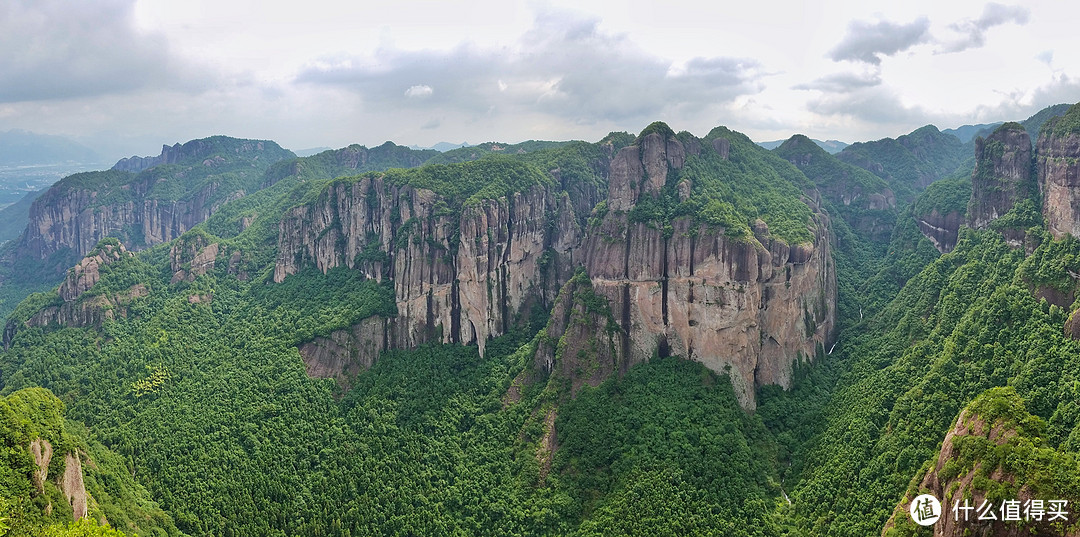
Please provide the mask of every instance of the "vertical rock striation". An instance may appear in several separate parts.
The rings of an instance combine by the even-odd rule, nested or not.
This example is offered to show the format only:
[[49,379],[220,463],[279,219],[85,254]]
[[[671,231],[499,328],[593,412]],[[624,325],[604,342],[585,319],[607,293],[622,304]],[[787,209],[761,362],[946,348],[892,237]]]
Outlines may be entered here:
[[1042,208],[1048,230],[1057,239],[1069,234],[1080,238],[1080,129],[1069,127],[1080,122],[1080,105],[1074,105],[1065,116],[1052,119],[1045,124],[1037,142],[1037,164],[1038,180],[1043,199]]
[[[572,272],[575,252],[581,241],[581,223],[574,207],[593,206],[600,195],[596,189],[562,189],[552,185],[536,185],[524,191],[465,205],[458,213],[450,209],[447,199],[429,190],[387,183],[382,176],[366,176],[354,182],[338,182],[323,192],[315,203],[290,210],[279,226],[278,257],[273,276],[275,283],[311,264],[324,272],[340,265],[363,271],[368,278],[392,280],[399,315],[387,323],[391,347],[413,347],[428,341],[479,345],[481,354],[488,338],[507,333],[532,304],[548,306],[559,288]],[[585,199],[573,199],[576,191]]]
[[[666,184],[668,172],[682,167],[686,156],[682,144],[674,137],[652,132],[642,137],[639,144],[622,149],[613,159],[609,181],[609,211],[598,226],[590,230],[584,246],[585,266],[594,293],[605,298],[620,332],[615,345],[604,345],[607,324],[595,321],[596,331],[568,322],[549,327],[548,337],[572,336],[562,345],[572,349],[588,347],[576,339],[586,338],[602,355],[601,363],[619,364],[608,371],[621,370],[655,356],[679,355],[695,360],[718,372],[729,371],[738,398],[744,408],[754,408],[754,388],[766,384],[790,385],[792,366],[801,356],[808,360],[831,339],[835,315],[836,276],[832,264],[827,215],[815,212],[813,243],[790,245],[770,237],[764,221],[756,223],[753,238],[732,239],[723,231],[685,217],[673,220],[669,234],[645,224],[631,222],[628,213],[640,197],[659,192]],[[537,358],[541,366],[556,367],[550,352]],[[606,374],[590,376],[588,384],[600,383]],[[573,361],[575,356],[564,354],[564,359]]]
[[90,251],[98,242],[107,237],[118,237],[131,251],[172,240],[207,219],[223,205],[257,189],[259,180],[268,166],[277,161],[294,155],[270,141],[241,140],[217,136],[170,147],[166,146],[158,157],[123,159],[110,171],[78,174],[65,178],[36,200],[30,208],[28,224],[11,255],[44,260],[60,255],[58,267],[62,270]]
[[375,355],[358,358],[354,348],[362,340],[377,348],[409,348],[431,341],[477,345],[483,354],[487,339],[510,332],[535,305],[553,311],[536,363],[543,369],[569,375],[574,389],[599,382],[653,356],[677,355],[698,361],[717,372],[729,372],[741,405],[754,408],[754,388],[767,384],[789,385],[795,362],[810,359],[832,339],[835,316],[836,277],[831,254],[829,218],[810,200],[809,241],[791,245],[773,236],[760,219],[746,236],[738,237],[686,215],[659,226],[632,220],[630,214],[642,199],[676,195],[683,202],[693,195],[693,185],[679,174],[689,158],[730,159],[739,149],[722,136],[707,143],[689,136],[684,143],[665,126],[646,130],[635,143],[611,155],[603,167],[608,177],[606,205],[597,206],[602,194],[594,184],[563,179],[557,169],[550,172],[551,182],[536,184],[499,197],[461,202],[375,174],[331,183],[314,202],[291,209],[279,225],[278,255],[272,280],[278,282],[310,265],[323,271],[342,266],[361,271],[369,278],[393,283],[398,316],[374,321],[357,335],[360,325],[300,347],[308,368],[321,376],[345,376],[354,362],[366,368]]
[[1006,214],[1021,200],[1031,198],[1035,192],[1035,187],[1031,141],[1026,131],[1019,123],[1004,123],[986,138],[977,138],[975,142],[975,166],[972,176],[972,194],[968,209],[968,223],[973,229],[985,229],[994,220]]

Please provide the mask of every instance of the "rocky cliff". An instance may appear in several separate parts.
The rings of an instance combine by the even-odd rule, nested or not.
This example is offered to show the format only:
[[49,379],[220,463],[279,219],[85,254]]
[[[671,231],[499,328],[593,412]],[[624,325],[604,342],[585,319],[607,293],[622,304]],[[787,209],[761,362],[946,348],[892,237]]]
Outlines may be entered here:
[[185,160],[200,159],[212,156],[213,152],[217,149],[210,139],[193,140],[183,144],[177,143],[173,146],[163,145],[161,153],[157,156],[149,156],[145,157],[133,156],[119,160],[112,168],[114,170],[125,171],[133,173],[138,173],[147,169],[164,164],[174,164]]
[[174,239],[208,218],[221,206],[258,188],[263,173],[270,164],[293,155],[272,142],[213,137],[163,149],[162,155],[137,162],[124,159],[111,171],[77,174],[64,179],[35,201],[30,209],[29,222],[11,255],[44,260],[55,254],[66,254],[66,266],[88,253],[104,237],[118,237],[130,249],[139,249]]
[[[604,299],[614,323],[594,322],[601,333],[568,322],[549,328],[548,338],[571,337],[558,345],[569,349],[590,347],[608,366],[592,369],[589,385],[603,380],[605,371],[619,371],[655,356],[679,355],[700,362],[716,372],[729,372],[741,405],[754,408],[754,388],[767,384],[789,385],[793,365],[800,359],[812,360],[818,349],[831,341],[835,316],[836,279],[831,252],[828,217],[819,210],[812,215],[812,241],[790,245],[771,236],[765,222],[756,222],[752,236],[732,238],[724,229],[685,217],[674,219],[669,230],[631,220],[630,214],[640,200],[659,194],[683,167],[688,151],[678,139],[655,131],[640,138],[637,144],[622,149],[613,159],[609,181],[608,211],[601,222],[589,229],[584,248],[584,264],[594,294]],[[730,149],[730,143],[696,144],[695,151],[709,152],[721,147]],[[573,368],[554,364],[559,358],[538,354],[539,366]],[[609,328],[618,327],[617,337]]]
[[[742,405],[753,408],[755,387],[767,384],[788,385],[795,361],[810,358],[832,338],[837,280],[831,256],[829,218],[812,199],[817,194],[812,185],[801,203],[798,189],[785,181],[785,191],[806,215],[799,242],[790,243],[775,236],[762,219],[748,227],[736,216],[730,229],[687,215],[664,221],[642,220],[664,203],[701,204],[712,211],[718,201],[693,186],[692,173],[681,173],[688,159],[698,171],[711,162],[749,169],[749,161],[726,163],[728,159],[761,159],[768,153],[743,154],[753,144],[716,135],[706,140],[672,133],[666,126],[647,129],[633,145],[610,151],[601,170],[608,175],[606,203],[597,183],[565,178],[557,168],[524,187],[496,196],[458,196],[419,187],[393,174],[372,174],[333,182],[313,201],[290,209],[278,227],[278,255],[272,279],[277,283],[311,265],[324,272],[339,265],[362,271],[369,278],[392,281],[398,316],[343,330],[301,346],[301,353],[311,374],[346,378],[354,366],[367,367],[377,354],[356,347],[407,348],[429,341],[476,344],[482,354],[487,339],[509,332],[535,306],[554,311],[548,334],[551,345],[535,359],[544,371],[581,369],[572,364],[556,365],[555,347],[564,347],[602,363],[572,384],[595,384],[653,356],[679,355],[696,360],[720,373],[729,369]],[[612,317],[594,320],[597,328],[568,322],[582,293],[595,297]],[[564,287],[578,268],[583,269],[575,284]],[[519,175],[522,170],[500,169],[498,174]],[[484,160],[455,166],[489,166]],[[751,173],[777,174],[771,167]],[[778,158],[767,166],[787,166]],[[467,177],[471,167],[455,171]]]
[[569,278],[582,237],[582,219],[600,197],[597,187],[560,184],[558,172],[552,181],[509,194],[452,207],[456,202],[431,190],[393,183],[379,174],[333,184],[313,203],[292,209],[279,225],[278,256],[273,277],[277,283],[309,264],[325,271],[340,265],[363,271],[369,278],[392,280],[399,314],[388,323],[388,343],[395,347],[412,347],[428,341],[478,344],[483,354],[486,339],[506,333],[530,304],[549,305],[561,284]]
[[967,219],[970,226],[976,229],[985,229],[993,221],[1009,212],[1018,201],[1032,197],[1036,189],[1031,142],[1027,133],[1019,123],[1010,122],[1002,125],[986,138],[977,138],[975,142],[975,166],[972,176],[972,190]]
[[1074,105],[1065,116],[1052,119],[1045,124],[1039,137],[1036,148],[1037,154],[1036,166],[1039,186],[1043,199],[1042,208],[1048,231],[1058,238],[1068,234],[1080,238],[1080,159],[1080,105]]
[[[1027,412],[1020,397],[1010,388],[993,388],[976,398],[959,416],[952,429],[946,434],[938,454],[914,481],[882,531],[882,537],[911,534],[917,527],[911,520],[909,510],[912,499],[921,494],[930,494],[941,502],[940,518],[932,527],[934,537],[958,537],[971,535],[1013,537],[1045,535],[1080,536],[1073,505],[1075,492],[1061,486],[1066,481],[1048,477],[1076,471],[1066,465],[1076,466],[1076,458],[1070,454],[1064,454],[1044,445],[1046,423]],[[1067,501],[1064,515],[1050,521],[1051,500]],[[1029,516],[1028,506],[1033,500],[1041,503],[1043,515]],[[1009,513],[1004,506],[1004,500],[1015,502],[1015,511]]]
[[148,289],[140,283],[112,293],[88,293],[100,280],[106,266],[125,261],[133,261],[132,256],[119,242],[104,241],[70,270],[58,289],[54,300],[23,319],[10,317],[5,327],[3,338],[5,347],[9,345],[16,332],[24,327],[53,325],[83,327],[100,327],[105,320],[127,315],[126,307],[131,301],[148,295]]

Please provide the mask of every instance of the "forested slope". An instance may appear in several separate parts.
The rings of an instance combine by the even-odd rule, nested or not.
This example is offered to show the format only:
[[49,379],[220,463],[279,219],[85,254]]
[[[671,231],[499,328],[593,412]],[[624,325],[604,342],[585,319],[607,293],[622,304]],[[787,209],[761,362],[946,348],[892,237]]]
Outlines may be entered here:
[[[86,487],[109,523],[128,534],[253,535],[867,535],[914,530],[902,520],[905,496],[969,474],[986,478],[949,494],[1031,494],[1080,500],[1073,467],[1080,442],[1075,304],[1080,245],[1071,235],[1054,240],[1040,221],[1024,228],[1026,249],[1010,242],[999,226],[958,230],[955,249],[942,255],[920,229],[923,214],[964,214],[973,188],[961,176],[926,184],[960,161],[935,128],[851,151],[898,156],[896,173],[873,175],[795,140],[773,153],[720,126],[701,139],[655,122],[637,136],[616,132],[597,142],[482,144],[415,168],[431,155],[388,144],[371,149],[353,146],[305,158],[280,160],[244,183],[246,190],[173,239],[153,245],[110,236],[92,246],[59,286],[27,298],[8,318],[0,362],[0,392],[12,401],[32,394],[48,409],[53,445],[76,446],[100,467],[102,488]],[[7,452],[20,486],[1,489],[11,505],[33,505],[11,519],[39,529],[72,518],[67,511],[40,514],[55,492],[31,487],[30,428],[10,419]],[[1014,428],[1018,440],[997,450],[979,439],[972,417]],[[1013,481],[976,473],[973,460],[1006,468]],[[884,203],[892,190],[911,194],[912,205]],[[944,440],[951,433],[972,450],[957,456]],[[1061,470],[1051,479],[1035,470],[1047,460]],[[878,228],[894,217],[891,235]]]

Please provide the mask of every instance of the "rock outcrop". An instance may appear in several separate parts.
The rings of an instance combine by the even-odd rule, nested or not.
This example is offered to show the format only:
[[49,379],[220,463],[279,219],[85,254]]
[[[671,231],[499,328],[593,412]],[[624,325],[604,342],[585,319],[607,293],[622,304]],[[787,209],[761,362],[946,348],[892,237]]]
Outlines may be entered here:
[[60,481],[60,488],[73,511],[73,519],[78,520],[87,516],[88,508],[88,495],[85,486],[79,452],[68,452],[65,457],[65,469]]
[[311,264],[323,272],[340,265],[363,271],[368,278],[392,280],[399,316],[387,322],[388,344],[394,348],[410,348],[429,341],[479,345],[482,354],[488,338],[506,333],[531,304],[548,305],[572,273],[584,216],[600,198],[598,188],[579,185],[538,185],[508,196],[482,200],[460,209],[460,216],[454,214],[445,198],[431,191],[387,183],[382,176],[367,176],[356,181],[333,184],[312,204],[296,208],[286,215],[279,226],[278,257],[273,276],[275,283]]
[[1009,212],[1018,201],[1032,197],[1035,192],[1035,186],[1031,141],[1025,129],[1019,123],[1007,123],[1000,126],[987,138],[977,138],[975,142],[975,166],[972,176],[972,192],[968,210],[968,224],[975,229],[985,229],[993,221]]
[[335,378],[342,389],[347,390],[353,378],[362,371],[370,367],[387,346],[387,320],[378,316],[372,316],[346,330],[338,330],[330,333],[328,337],[317,336],[311,341],[300,345],[299,350],[308,376],[316,378]]
[[[655,132],[643,136],[638,144],[622,149],[613,159],[609,181],[608,212],[599,226],[590,230],[584,246],[585,266],[594,293],[605,298],[619,331],[618,342],[609,349],[604,335],[569,322],[565,332],[549,328],[548,337],[557,338],[570,333],[566,348],[585,347],[578,339],[586,338],[600,356],[601,365],[588,380],[589,385],[604,379],[606,370],[617,371],[656,356],[678,355],[700,362],[716,372],[729,371],[741,406],[754,408],[754,388],[767,384],[790,385],[792,366],[800,359],[812,360],[818,349],[831,341],[835,316],[836,277],[831,254],[828,217],[821,212],[813,213],[814,242],[790,245],[771,237],[764,222],[756,223],[753,238],[730,238],[724,231],[683,217],[672,221],[670,234],[643,223],[631,223],[628,213],[642,196],[657,194],[665,185],[670,171],[682,168],[685,156],[682,144],[674,137]],[[541,366],[552,363],[550,356],[537,356]],[[595,323],[607,334],[607,323]]]
[[[218,136],[164,148],[161,156],[139,160],[122,159],[111,171],[76,174],[59,182],[31,204],[28,226],[19,239],[12,255],[42,260],[58,255],[57,270],[63,270],[90,251],[98,242],[107,237],[117,237],[132,251],[175,239],[194,226],[206,220],[223,205],[257,189],[262,174],[272,163],[294,155],[270,141],[240,140]],[[163,164],[170,164],[169,168],[155,168]]]
[[[173,164],[193,160],[202,160],[204,165],[209,166],[219,165],[225,162],[225,158],[213,153],[220,151],[220,146],[215,142],[225,137],[214,137],[205,139],[193,140],[183,144],[177,143],[172,146],[163,145],[161,153],[157,156],[150,156],[144,157],[134,156],[120,160],[111,168],[114,170],[138,173],[150,168],[165,164]],[[237,152],[252,153],[264,151],[271,142],[252,140],[246,140],[237,148]]]
[[958,240],[959,230],[964,222],[963,213],[959,210],[953,210],[941,215],[938,208],[934,208],[927,214],[913,215],[920,232],[929,239],[936,249],[942,253],[951,252],[955,247]]
[[[210,243],[204,235],[197,235],[188,240],[180,239],[175,242],[170,250],[170,268],[173,274],[170,283],[177,283],[183,281],[194,281],[197,277],[205,274],[213,269],[220,252],[220,245],[216,243]],[[231,270],[240,263],[239,255],[235,255],[230,260],[230,272],[235,272]],[[239,254],[239,250],[234,253]]]
[[[946,435],[937,456],[924,474],[916,478],[881,533],[885,537],[895,528],[916,529],[909,513],[911,500],[921,494],[930,494],[941,502],[940,518],[932,525],[934,537],[958,537],[971,535],[1010,537],[1057,535],[1068,537],[1080,536],[1076,523],[1078,519],[1072,508],[1075,492],[1067,489],[1055,490],[1058,485],[1041,477],[1053,474],[1058,464],[1075,464],[1075,459],[1068,455],[1055,457],[1055,449],[1044,446],[1041,438],[1031,438],[1045,434],[1043,422],[1027,413],[1013,388],[993,388],[982,395],[961,412],[953,427]],[[1042,509],[1047,514],[1053,508],[1049,500],[1065,500],[1067,515],[1054,521],[1046,514],[1037,519],[1026,516],[1024,506],[1031,500],[1041,501]],[[1013,491],[1005,499],[1016,502],[1014,520],[1006,521],[1002,506],[1001,490],[994,490],[994,485]],[[980,520],[981,507],[990,507],[988,516]]]
[[1043,199],[1043,213],[1048,230],[1056,239],[1069,234],[1080,238],[1080,133],[1069,129],[1059,129],[1053,128],[1063,122],[1073,122],[1080,118],[1080,106],[1074,105],[1065,116],[1052,119],[1045,125],[1037,143],[1037,164],[1038,180]]
[[65,279],[59,286],[57,301],[40,309],[22,322],[10,318],[4,330],[4,346],[9,345],[16,332],[23,327],[56,325],[82,327],[100,327],[104,321],[127,315],[126,307],[132,300],[149,295],[148,289],[140,283],[118,293],[93,295],[87,293],[100,280],[103,267],[133,256],[121,243],[104,241],[78,264],[70,269]]
[[44,489],[44,484],[48,477],[48,469],[53,453],[53,449],[52,445],[49,441],[42,438],[37,438],[30,443],[30,451],[37,467],[34,472],[33,481],[36,489],[40,494]]
[[[677,355],[701,362],[716,372],[729,371],[742,406],[754,408],[754,388],[767,384],[789,385],[795,362],[810,359],[832,340],[835,315],[836,276],[831,255],[829,218],[808,195],[810,241],[791,245],[771,235],[765,222],[758,221],[748,236],[735,237],[691,217],[680,217],[662,226],[631,220],[630,215],[640,200],[671,190],[684,202],[692,195],[692,184],[678,175],[687,159],[709,151],[709,158],[731,159],[732,142],[721,136],[707,142],[686,136],[686,145],[665,126],[649,129],[635,144],[621,149],[603,167],[608,177],[606,206],[585,219],[603,195],[593,183],[564,179],[558,170],[550,170],[551,183],[542,182],[505,196],[461,202],[375,174],[332,183],[314,202],[291,209],[279,224],[278,255],[272,280],[278,282],[310,265],[324,272],[342,266],[363,271],[366,277],[393,283],[398,316],[386,319],[376,318],[300,346],[310,374],[341,379],[370,364],[383,348],[409,348],[431,341],[477,345],[482,355],[487,339],[509,332],[534,305],[553,311],[547,350],[538,353],[536,363],[548,371],[566,366],[573,385],[595,384],[653,356]],[[556,345],[566,354],[590,356],[588,375],[569,374],[576,366],[557,364]],[[579,301],[590,292],[608,313],[602,318]],[[583,280],[563,287],[580,267]],[[593,319],[589,323],[569,322],[577,317]]]

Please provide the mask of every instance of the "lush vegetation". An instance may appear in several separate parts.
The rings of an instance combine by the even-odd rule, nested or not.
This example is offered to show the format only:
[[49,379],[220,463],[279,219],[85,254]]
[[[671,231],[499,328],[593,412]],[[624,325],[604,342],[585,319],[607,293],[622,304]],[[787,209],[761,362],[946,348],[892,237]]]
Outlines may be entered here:
[[1062,115],[1046,119],[1039,130],[1039,136],[1065,136],[1072,134],[1080,133],[1080,102],[1076,105],[1073,105]]
[[[25,388],[0,399],[0,535],[35,535],[41,533],[60,536],[91,535],[123,535],[115,530],[99,526],[97,521],[107,519],[110,525],[132,535],[180,535],[170,518],[151,500],[147,491],[136,482],[120,456],[106,448],[78,422],[65,419],[65,405],[49,391],[41,388]],[[63,495],[58,480],[65,470],[67,453],[77,453],[82,462],[84,482],[89,498],[89,520],[71,526],[63,522],[72,520],[72,508]],[[35,474],[40,471],[29,449],[31,442],[39,442],[43,453],[48,451],[45,443],[52,447],[52,454],[44,480],[39,481]]]
[[493,155],[520,155],[545,150],[554,149],[571,142],[545,141],[530,140],[516,144],[511,144],[492,142],[487,142],[471,146],[458,148],[438,154],[429,160],[428,164],[448,164],[468,162]]
[[[669,169],[665,184],[659,193],[641,195],[629,214],[630,223],[642,222],[669,232],[672,219],[685,217],[724,229],[728,236],[751,239],[751,226],[759,219],[767,224],[770,235],[791,244],[813,242],[811,210],[801,199],[803,188],[810,188],[811,184],[793,165],[755,144],[742,134],[719,127],[694,145],[700,146],[697,154],[689,152],[681,169]],[[654,123],[645,129],[639,139],[653,132],[674,137],[669,127],[662,123]],[[730,147],[725,159],[713,146],[712,142],[720,137],[727,140]],[[680,193],[680,184],[685,181],[690,186],[689,196]],[[691,142],[689,133],[679,133],[679,138],[688,146]]]
[[[999,467],[1033,487],[1080,500],[1076,455],[1080,447],[1080,346],[1061,329],[1075,309],[1080,242],[1046,236],[1034,202],[1025,199],[1002,221],[1025,230],[1035,251],[1010,248],[996,230],[963,231],[956,251],[941,256],[919,232],[913,214],[964,212],[971,191],[960,161],[932,127],[895,140],[867,143],[851,151],[886,170],[880,177],[819,154],[803,170],[722,126],[700,140],[657,123],[635,136],[614,132],[597,144],[532,142],[496,149],[493,145],[450,152],[446,163],[407,168],[428,155],[388,144],[370,150],[358,146],[280,162],[258,178],[236,180],[258,191],[223,205],[206,223],[176,240],[102,267],[100,282],[85,296],[114,298],[140,284],[148,291],[99,328],[20,328],[0,358],[0,523],[10,534],[111,535],[116,531],[96,525],[100,515],[125,534],[258,535],[859,535],[876,535],[937,453],[961,410],[1012,426],[1019,433],[1005,445],[969,439],[947,476],[980,466],[986,488],[996,487],[986,472]],[[429,344],[416,349],[387,351],[343,393],[333,380],[308,378],[296,346],[375,316],[396,316],[392,283],[367,280],[357,270],[308,268],[271,284],[279,221],[286,212],[323,194],[329,186],[377,173],[389,184],[431,189],[443,197],[447,212],[539,185],[591,195],[606,190],[607,158],[650,133],[673,136],[693,149],[656,196],[644,196],[626,218],[668,231],[674,218],[693,218],[750,241],[757,220],[767,223],[770,235],[792,244],[812,241],[815,222],[805,199],[814,188],[908,189],[914,203],[899,213],[888,244],[863,231],[840,197],[822,199],[830,223],[839,289],[839,343],[797,367],[790,389],[762,387],[752,414],[739,409],[728,377],[677,357],[655,358],[593,386],[575,386],[534,364],[546,320],[541,307],[487,347]],[[69,525],[54,483],[35,490],[28,444],[37,437],[86,455],[84,466],[94,519]],[[183,250],[217,242],[220,260],[204,276],[173,281],[171,246]],[[572,278],[575,300],[612,335],[621,330],[605,298],[593,290],[583,269]],[[55,290],[46,288],[21,303],[9,319],[20,322],[60,299]],[[950,165],[960,170],[914,197],[923,180],[946,175]],[[601,220],[609,209],[601,202],[591,216]],[[187,195],[168,186],[162,200]],[[164,165],[155,174],[176,174],[179,169]],[[372,170],[353,165],[363,155]],[[376,248],[359,255],[386,256]]]
[[970,177],[959,177],[939,180],[928,186],[924,193],[917,198],[913,205],[913,214],[925,216],[936,212],[942,216],[954,213],[962,217],[966,215],[972,189]]
[[[1010,249],[994,231],[965,233],[955,252],[940,257],[908,283],[887,308],[847,333],[838,354],[827,367],[836,370],[837,389],[820,408],[825,427],[818,433],[793,428],[792,434],[808,433],[799,462],[785,478],[797,482],[791,495],[795,504],[792,517],[798,526],[820,535],[864,535],[879,531],[914,475],[932,455],[965,403],[993,386],[1013,386],[1032,413],[1049,423],[1044,440],[1052,446],[1067,447],[1078,426],[1073,382],[1080,370],[1075,358],[1080,347],[1061,333],[1067,310],[1035,300],[1027,286],[1015,277],[1025,261],[1024,252]],[[1040,248],[1053,248],[1053,241],[1046,240]]]
[[889,234],[895,224],[898,211],[895,206],[889,206],[889,201],[895,202],[895,196],[885,181],[866,170],[841,161],[827,152],[804,135],[795,135],[772,151],[798,167],[814,184],[823,197],[830,202],[830,214],[837,214],[871,243],[882,244],[887,242]]
[[901,203],[910,203],[920,190],[932,182],[950,174],[966,159],[970,151],[954,136],[941,133],[933,125],[928,125],[895,139],[887,138],[871,142],[860,142],[852,144],[836,155],[840,160],[868,170],[887,181]]

